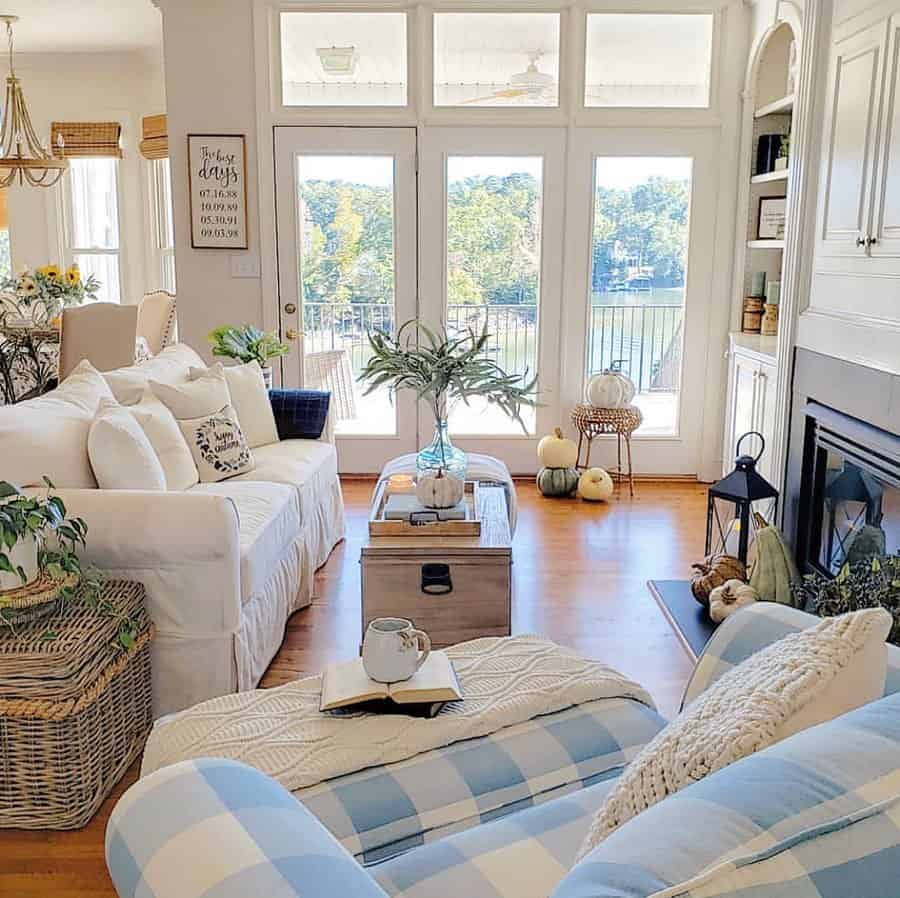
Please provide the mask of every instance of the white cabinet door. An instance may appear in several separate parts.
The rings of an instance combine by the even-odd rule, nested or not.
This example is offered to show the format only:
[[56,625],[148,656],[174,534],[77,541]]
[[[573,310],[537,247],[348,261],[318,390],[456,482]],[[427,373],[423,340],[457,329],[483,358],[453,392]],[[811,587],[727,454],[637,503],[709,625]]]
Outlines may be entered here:
[[726,443],[723,448],[723,467],[725,474],[733,470],[737,440],[745,433],[756,429],[756,396],[758,372],[758,363],[755,359],[734,351],[731,356],[730,397],[730,412],[729,426],[726,433]]
[[759,363],[756,381],[756,396],[755,429],[763,435],[766,446],[758,465],[758,471],[763,477],[772,482],[774,466],[774,440],[777,396],[776,381],[777,372],[774,364]]
[[888,23],[884,20],[836,42],[833,46],[829,77],[830,90],[826,113],[825,135],[826,139],[823,155],[822,191],[817,249],[818,256],[865,256],[865,239],[869,232],[880,93]]
[[873,256],[900,257],[900,55],[900,15],[894,15],[889,21],[888,32],[880,146],[877,175],[874,194],[873,217],[869,252]]

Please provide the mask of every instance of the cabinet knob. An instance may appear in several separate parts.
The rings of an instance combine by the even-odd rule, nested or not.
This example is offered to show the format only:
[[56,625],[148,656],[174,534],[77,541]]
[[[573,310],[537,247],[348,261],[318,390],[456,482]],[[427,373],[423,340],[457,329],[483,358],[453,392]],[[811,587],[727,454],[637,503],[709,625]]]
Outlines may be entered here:
[[867,238],[858,237],[855,242],[857,247],[861,248],[867,246]]
[[866,247],[877,244],[878,241],[876,237],[867,236],[865,242]]

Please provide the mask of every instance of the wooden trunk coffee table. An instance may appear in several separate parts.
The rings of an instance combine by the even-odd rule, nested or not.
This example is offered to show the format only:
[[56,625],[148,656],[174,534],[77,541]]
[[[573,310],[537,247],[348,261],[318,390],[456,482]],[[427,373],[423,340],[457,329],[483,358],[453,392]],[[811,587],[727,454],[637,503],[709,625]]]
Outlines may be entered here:
[[379,617],[400,617],[409,619],[428,633],[435,648],[482,636],[505,636],[510,634],[511,572],[511,539],[505,489],[501,484],[480,482],[477,497],[482,525],[480,537],[429,535],[425,526],[422,534],[406,536],[370,536],[361,549],[362,585],[362,635],[372,619]]

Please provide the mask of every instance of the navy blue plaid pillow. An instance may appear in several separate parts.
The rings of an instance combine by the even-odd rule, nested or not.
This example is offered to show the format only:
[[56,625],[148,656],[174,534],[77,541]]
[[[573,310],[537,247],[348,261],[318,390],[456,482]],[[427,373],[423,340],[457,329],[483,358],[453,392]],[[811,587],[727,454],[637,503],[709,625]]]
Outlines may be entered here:
[[326,391],[279,389],[270,389],[269,395],[280,440],[293,439],[318,439],[324,431],[332,393]]

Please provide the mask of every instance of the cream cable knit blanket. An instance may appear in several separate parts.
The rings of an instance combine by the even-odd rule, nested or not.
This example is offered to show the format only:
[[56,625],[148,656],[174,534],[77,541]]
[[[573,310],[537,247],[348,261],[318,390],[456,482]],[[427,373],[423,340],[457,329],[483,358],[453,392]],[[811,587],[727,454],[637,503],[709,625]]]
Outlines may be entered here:
[[360,712],[340,715],[318,712],[322,676],[308,677],[277,688],[246,692],[213,699],[171,717],[158,721],[147,742],[142,765],[142,776],[181,760],[210,756],[241,760],[272,776],[291,791],[372,766],[395,762],[463,740],[486,735],[507,727],[576,705],[605,698],[631,698],[654,708],[647,691],[609,667],[584,658],[534,634],[506,638],[484,637],[448,648],[466,700],[448,705],[434,719],[376,715]]

